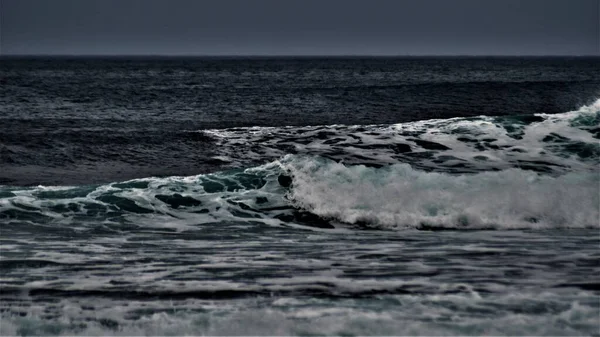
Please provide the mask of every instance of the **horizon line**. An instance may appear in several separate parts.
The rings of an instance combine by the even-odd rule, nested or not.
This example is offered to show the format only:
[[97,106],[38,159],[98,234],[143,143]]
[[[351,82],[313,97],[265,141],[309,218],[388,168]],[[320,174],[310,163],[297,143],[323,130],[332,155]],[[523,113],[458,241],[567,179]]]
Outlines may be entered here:
[[50,53],[28,54],[0,54],[0,58],[15,58],[38,57],[118,57],[116,58],[129,57],[184,58],[281,58],[380,58],[407,58],[430,57],[470,57],[474,58],[479,57],[485,58],[486,57],[561,57],[600,57],[600,54],[499,54],[158,54],[94,54],[90,53],[58,54]]

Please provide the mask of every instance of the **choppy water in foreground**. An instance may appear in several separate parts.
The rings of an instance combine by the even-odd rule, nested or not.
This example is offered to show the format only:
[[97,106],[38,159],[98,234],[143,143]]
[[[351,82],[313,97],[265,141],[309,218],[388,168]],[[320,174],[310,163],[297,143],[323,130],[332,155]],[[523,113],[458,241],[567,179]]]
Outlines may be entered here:
[[[600,102],[592,94],[600,89],[600,80],[585,70],[598,68],[598,60],[546,59],[303,60],[147,61],[2,60],[4,94],[0,132],[0,253],[0,335],[597,335],[600,328],[600,169]],[[191,100],[188,90],[199,100],[217,94],[206,109],[226,109],[221,116],[195,107],[184,113],[163,89]],[[257,105],[242,117],[230,115],[245,95]],[[119,101],[121,86],[150,92],[125,103]],[[69,92],[93,76],[102,74],[94,90]],[[165,83],[159,91],[133,79],[135,75]],[[308,96],[311,100],[302,114],[287,110],[300,107]],[[424,111],[404,114],[421,100]],[[29,80],[38,77],[62,90]],[[577,99],[586,103],[557,111]],[[271,120],[261,120],[262,111],[271,111]],[[86,93],[87,100],[76,102],[74,96]],[[549,95],[555,95],[542,106],[537,103]],[[184,78],[184,82],[169,82],[172,76]],[[115,83],[103,82],[112,73]],[[373,88],[376,78],[385,85]],[[506,110],[491,103],[505,103]]]

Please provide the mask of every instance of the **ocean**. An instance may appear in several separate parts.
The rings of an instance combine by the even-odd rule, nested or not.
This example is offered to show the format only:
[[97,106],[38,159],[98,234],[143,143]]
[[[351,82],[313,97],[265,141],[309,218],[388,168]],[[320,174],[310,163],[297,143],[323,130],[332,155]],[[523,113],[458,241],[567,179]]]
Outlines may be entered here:
[[4,57],[0,59],[0,335],[600,335],[600,57],[277,57]]

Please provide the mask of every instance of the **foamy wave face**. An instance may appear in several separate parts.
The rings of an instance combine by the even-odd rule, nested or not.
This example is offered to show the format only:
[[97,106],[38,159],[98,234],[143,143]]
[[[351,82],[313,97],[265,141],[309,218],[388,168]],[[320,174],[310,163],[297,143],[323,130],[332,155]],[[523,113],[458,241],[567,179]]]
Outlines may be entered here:
[[[189,230],[199,230],[202,225],[226,222],[242,224],[259,221],[266,224],[277,225],[280,221],[271,217],[286,209],[292,208],[284,198],[285,189],[277,183],[277,173],[279,168],[272,164],[262,167],[186,177],[147,178],[96,186],[19,188],[15,187],[0,188],[0,219],[9,224],[13,222],[42,226],[50,224],[65,227],[71,230],[89,231],[100,228],[111,231],[130,230],[136,228],[152,228],[179,232]],[[269,213],[260,212],[262,208],[275,209]]]
[[583,107],[576,111],[551,115],[544,114],[523,116],[456,118],[441,120],[431,120],[389,125],[348,126],[344,125],[294,127],[254,127],[203,131],[210,136],[216,138],[220,155],[215,157],[234,166],[247,166],[274,160],[288,154],[316,155],[351,164],[363,164],[371,166],[380,166],[399,163],[408,163],[417,168],[455,173],[466,173],[513,168],[520,168],[544,173],[559,174],[575,170],[587,170],[600,163],[600,99],[593,104]]
[[494,172],[486,171],[470,174],[456,174],[423,171],[406,164],[393,164],[379,168],[339,163],[323,157],[289,155],[280,160],[254,168],[188,177],[148,178],[97,186],[63,187],[10,188],[0,191],[0,218],[6,223],[25,223],[35,227],[51,224],[77,231],[104,230],[119,231],[146,228],[179,232],[201,230],[205,224],[230,223],[246,226],[261,224],[273,226],[301,224],[316,227],[332,228],[354,223],[383,229],[432,228],[470,229],[487,228],[509,229],[514,228],[593,228],[599,226],[600,176],[598,171],[576,171],[557,176],[543,174],[515,168]]
[[288,157],[282,161],[282,165],[293,176],[293,187],[288,194],[295,205],[319,216],[353,224],[361,223],[371,226],[396,229],[425,227],[464,228],[565,228],[598,227],[600,194],[599,187],[600,181],[598,172],[569,173],[558,177],[546,176],[534,172],[517,169],[510,169],[498,172],[482,172],[474,174],[453,175],[445,173],[423,172],[405,164],[396,164],[381,168],[370,168],[362,165],[348,166],[325,159]]

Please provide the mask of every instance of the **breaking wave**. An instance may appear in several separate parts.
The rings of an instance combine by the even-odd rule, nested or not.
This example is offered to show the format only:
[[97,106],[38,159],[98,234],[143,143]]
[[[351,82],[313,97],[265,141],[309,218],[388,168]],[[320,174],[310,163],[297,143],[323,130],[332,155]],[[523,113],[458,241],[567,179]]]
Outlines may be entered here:
[[355,226],[393,230],[417,228],[430,229],[599,228],[600,209],[600,143],[600,99],[591,105],[564,114],[502,117],[455,118],[382,126],[342,126],[233,129],[207,132],[220,141],[221,160],[243,165],[243,159],[258,156],[268,163],[247,168],[187,177],[147,178],[101,185],[22,187],[0,186],[0,218],[4,223],[36,226],[49,225],[88,230],[101,228],[120,231],[143,226],[173,231],[195,230],[204,225],[224,222],[250,225],[263,224],[275,226],[298,225],[329,228]]
[[553,177],[519,169],[456,175],[415,170],[406,164],[396,164],[381,168],[371,168],[360,165],[348,166],[328,160],[309,158],[290,158],[283,164],[295,179],[289,195],[294,205],[320,216],[354,224],[358,223],[385,228],[517,228],[532,228],[591,227],[598,226],[599,212],[599,176],[596,172],[570,173],[557,177]]
[[280,160],[254,168],[188,177],[149,178],[96,186],[16,188],[3,188],[0,194],[0,217],[6,222],[30,222],[91,228],[95,225],[121,230],[133,224],[180,231],[191,230],[203,224],[226,222],[284,225],[288,223],[329,228],[353,224],[386,229],[431,228],[475,229],[480,228],[586,228],[599,226],[599,172],[571,172],[557,177],[515,168],[494,172],[481,172],[473,174],[454,174],[421,171],[406,164],[395,164],[379,168],[339,163],[322,157],[288,155]]

